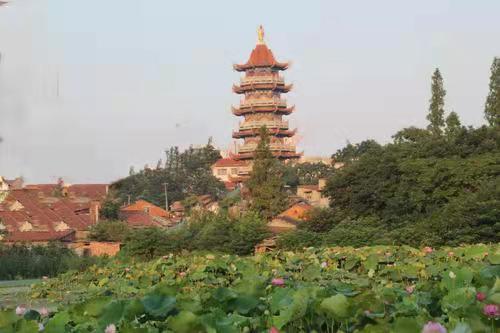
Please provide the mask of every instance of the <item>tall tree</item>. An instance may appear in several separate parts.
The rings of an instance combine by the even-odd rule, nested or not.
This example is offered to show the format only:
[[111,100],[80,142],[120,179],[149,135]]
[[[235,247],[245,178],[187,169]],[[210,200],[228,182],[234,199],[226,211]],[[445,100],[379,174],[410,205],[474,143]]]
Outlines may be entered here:
[[282,166],[278,160],[273,156],[269,146],[269,137],[266,127],[260,128],[260,140],[256,150],[254,163],[252,172],[250,177],[246,184],[249,190],[251,197],[251,208],[257,212],[265,219],[269,219],[279,213],[286,208],[287,202],[287,198],[282,177]]
[[432,134],[437,135],[442,135],[442,129],[445,125],[444,114],[444,99],[446,92],[444,88],[443,79],[441,73],[437,67],[432,77],[431,90],[431,96],[429,110],[427,117],[430,123],[428,126],[428,130],[432,132]]
[[492,64],[491,69],[491,73],[489,87],[490,90],[485,104],[485,117],[488,122],[490,126],[500,126],[500,58],[495,57]]
[[447,117],[445,121],[446,123],[445,133],[447,137],[456,137],[459,132],[461,128],[461,122],[460,122],[458,114],[456,112],[452,111]]

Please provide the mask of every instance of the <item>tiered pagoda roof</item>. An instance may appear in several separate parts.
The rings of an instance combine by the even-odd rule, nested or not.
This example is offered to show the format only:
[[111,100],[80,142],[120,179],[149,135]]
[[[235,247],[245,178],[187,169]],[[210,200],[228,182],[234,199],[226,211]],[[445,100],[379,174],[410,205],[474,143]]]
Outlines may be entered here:
[[233,65],[236,71],[245,72],[245,76],[241,78],[239,85],[233,85],[233,92],[244,96],[238,107],[232,107],[233,115],[244,117],[244,121],[239,124],[238,130],[233,132],[233,138],[244,140],[243,144],[239,145],[233,158],[237,160],[252,160],[258,144],[260,128],[265,127],[271,137],[269,148],[276,157],[287,160],[300,158],[301,154],[296,153],[296,146],[286,141],[297,133],[295,129],[290,129],[288,121],[283,120],[282,116],[291,114],[294,110],[294,106],[288,107],[286,99],[281,98],[281,94],[289,92],[292,88],[292,84],[286,84],[284,79],[278,72],[288,69],[288,62],[278,62],[271,51],[264,42],[264,32],[261,26],[258,31],[258,41],[247,62],[243,64]]
[[263,41],[259,36],[259,42],[253,50],[247,62],[243,64],[237,64],[233,65],[234,70],[241,72],[257,68],[269,68],[279,70],[286,70],[289,65],[287,62],[277,62],[272,52]]

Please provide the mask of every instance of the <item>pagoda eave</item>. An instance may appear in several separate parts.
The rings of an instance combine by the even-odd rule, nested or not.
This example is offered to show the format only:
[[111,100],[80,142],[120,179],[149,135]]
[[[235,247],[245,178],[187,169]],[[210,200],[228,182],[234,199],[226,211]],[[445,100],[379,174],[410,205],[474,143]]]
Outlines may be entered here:
[[[303,153],[289,152],[272,151],[272,155],[276,158],[289,160],[287,159],[298,159],[302,157]],[[247,153],[238,153],[233,155],[232,157],[236,160],[249,160],[254,159],[255,155],[255,152],[249,152]]]
[[232,109],[232,113],[237,116],[246,115],[244,114],[261,113],[268,113],[270,112],[280,114],[287,115],[291,114],[294,110],[296,106],[289,107],[285,107],[276,105],[274,106],[258,106],[239,108],[233,106]]
[[270,90],[285,93],[289,92],[293,87],[293,84],[289,84],[287,85],[280,83],[282,84],[265,83],[267,84],[260,83],[255,84],[235,85],[234,84],[232,89],[234,93],[240,94],[244,94],[246,92],[257,90]]
[[239,72],[260,68],[268,68],[272,70],[285,70],[289,67],[289,63],[282,63],[276,62],[276,63],[269,65],[255,65],[250,63],[242,64],[235,64],[233,65],[233,69]]
[[[278,137],[291,137],[295,135],[297,131],[296,129],[290,130],[284,129],[268,128],[268,133],[271,135]],[[234,131],[232,137],[236,139],[238,139],[248,137],[255,137],[259,136],[259,129],[252,129],[250,130],[246,130]]]

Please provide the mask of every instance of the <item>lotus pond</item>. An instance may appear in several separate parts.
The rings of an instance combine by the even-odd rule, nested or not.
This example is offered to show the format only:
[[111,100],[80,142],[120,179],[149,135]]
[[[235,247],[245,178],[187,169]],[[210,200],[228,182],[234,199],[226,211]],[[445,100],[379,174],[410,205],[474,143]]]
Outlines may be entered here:
[[500,315],[500,246],[496,244],[437,249],[384,246],[360,248],[311,248],[298,252],[277,252],[247,257],[229,255],[199,254],[170,255],[151,262],[120,262],[116,260],[103,267],[94,266],[81,273],[69,272],[54,279],[45,280],[33,286],[30,297],[39,303],[58,304],[56,309],[44,307],[33,309],[23,304],[0,311],[0,332],[152,332],[336,332],[459,333],[496,332]]

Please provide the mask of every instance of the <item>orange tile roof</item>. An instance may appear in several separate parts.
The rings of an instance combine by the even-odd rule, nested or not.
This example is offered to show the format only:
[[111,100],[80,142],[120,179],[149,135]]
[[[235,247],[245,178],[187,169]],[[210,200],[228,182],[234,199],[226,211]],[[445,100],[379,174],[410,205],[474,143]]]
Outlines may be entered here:
[[290,218],[294,220],[304,220],[306,217],[306,213],[312,209],[314,207],[309,204],[304,202],[298,202],[277,216],[279,217]]
[[159,207],[144,200],[137,200],[136,202],[132,204],[125,207],[121,208],[121,211],[130,212],[144,212],[148,210],[150,216],[166,217],[169,215],[167,211]]
[[[90,216],[90,206],[91,202],[87,200],[72,199],[68,197],[59,197],[47,196],[38,188],[11,190],[4,201],[0,211],[0,219],[5,227],[7,232],[6,241],[14,242],[29,241],[42,241],[66,239],[71,240],[75,231],[85,231],[91,226],[93,222]],[[25,231],[21,231],[21,227],[27,223],[31,228]],[[57,230],[61,223],[66,225],[67,230]],[[15,211],[11,211],[12,204],[20,203]]]
[[214,167],[233,167],[246,166],[249,164],[245,161],[232,159],[233,158],[223,158],[218,160],[211,166]]
[[257,44],[255,48],[252,51],[249,60],[244,64],[233,66],[237,70],[243,70],[250,69],[256,67],[276,67],[280,69],[285,69],[288,67],[288,63],[283,63],[277,62],[271,50],[267,46],[266,44]]
[[160,227],[163,225],[162,224],[154,220],[154,218],[150,215],[144,212],[131,212],[126,214],[125,219],[127,223],[130,227]]

